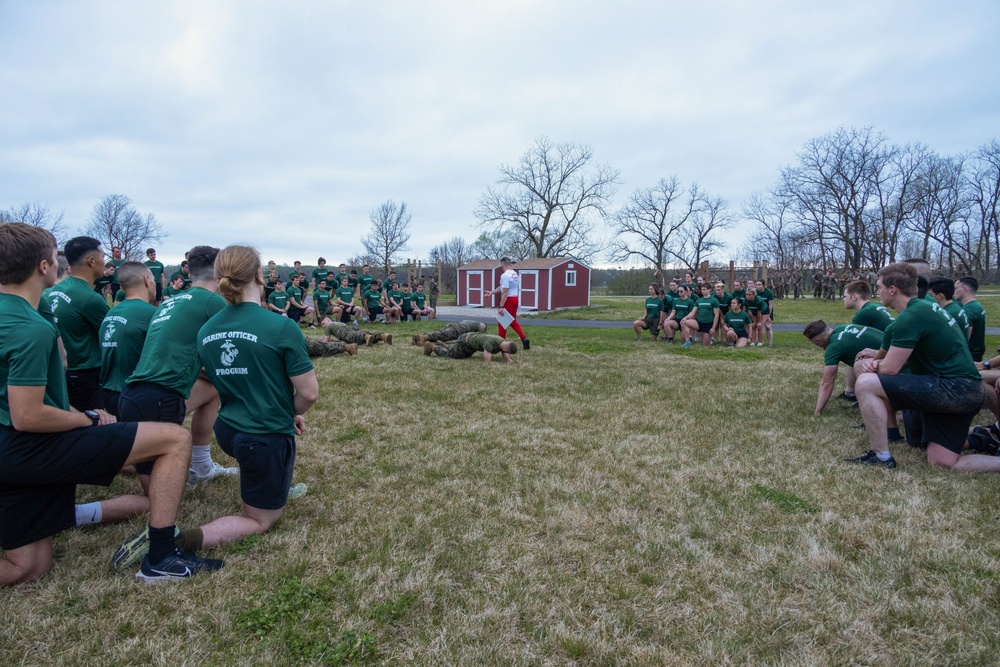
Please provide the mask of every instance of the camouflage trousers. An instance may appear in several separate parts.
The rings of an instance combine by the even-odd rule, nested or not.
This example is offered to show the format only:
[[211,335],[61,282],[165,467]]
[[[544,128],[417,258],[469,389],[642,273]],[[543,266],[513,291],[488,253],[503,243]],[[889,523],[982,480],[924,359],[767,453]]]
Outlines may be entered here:
[[365,331],[355,326],[336,323],[331,323],[325,327],[325,333],[346,343],[353,343],[361,345],[365,345],[365,336],[370,335],[375,336],[375,340],[380,340],[381,333]]
[[446,346],[436,345],[433,352],[440,357],[445,357],[455,359],[462,359],[472,357],[477,350],[462,339],[458,339],[453,342],[449,342]]
[[440,342],[456,340],[465,330],[457,323],[452,323],[435,332],[430,332],[427,334],[427,340],[431,342]]
[[346,344],[340,341],[324,342],[311,337],[305,337],[307,352],[310,357],[322,357],[338,355],[347,353]]

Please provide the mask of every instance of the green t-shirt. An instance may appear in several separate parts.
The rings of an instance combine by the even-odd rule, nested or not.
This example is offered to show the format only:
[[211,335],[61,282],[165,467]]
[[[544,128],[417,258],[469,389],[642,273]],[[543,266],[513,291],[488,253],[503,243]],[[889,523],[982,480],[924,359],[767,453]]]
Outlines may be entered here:
[[125,300],[108,313],[101,325],[99,335],[101,346],[101,371],[100,378],[101,386],[107,389],[120,392],[124,387],[126,380],[134,370],[140,359],[150,322],[156,310],[154,306],[140,299],[133,298]]
[[201,287],[195,287],[175,296],[160,306],[154,314],[149,327],[146,340],[139,363],[127,383],[143,382],[152,383],[174,391],[187,398],[201,368],[197,351],[198,331],[207,320],[225,307],[226,303],[222,297]]
[[386,295],[387,299],[391,298],[397,305],[402,305],[403,297],[403,293],[399,290],[387,290]]
[[411,309],[412,307],[413,293],[409,291],[405,291],[400,293],[401,299],[401,306],[405,309]]
[[192,284],[190,274],[186,274],[180,270],[176,270],[171,276],[169,282],[172,283],[177,277],[181,277],[183,281],[181,291],[185,291],[191,288]]
[[162,293],[165,300],[176,295],[182,292],[184,288],[178,289],[173,288],[173,286],[168,284],[168,286],[164,288]]
[[679,297],[673,300],[672,309],[675,313],[674,319],[680,320],[689,314],[694,307],[694,302],[689,298],[682,299]]
[[340,272],[338,271],[334,276],[333,280],[335,285],[339,288],[341,284],[341,280],[344,278],[348,278],[350,287],[350,278],[349,274]]
[[113,282],[118,284],[118,269],[128,260],[122,259],[118,260],[112,259],[108,261],[115,266],[115,270],[113,276]]
[[715,315],[714,309],[719,308],[721,303],[713,296],[699,298],[695,303],[697,310],[696,318],[699,323],[710,324],[714,323]]
[[303,291],[302,287],[288,286],[285,291],[288,297],[290,304],[293,300],[299,304],[299,306],[292,305],[292,307],[304,307],[303,295]]
[[952,300],[943,308],[958,324],[962,331],[963,336],[968,340],[969,323],[965,312],[960,302]]
[[119,289],[115,296],[115,304],[119,304],[125,301],[127,297],[125,291],[121,289]]
[[374,281],[374,277],[370,274],[360,274],[357,279],[357,282],[360,287],[361,293],[362,295],[369,290]]
[[743,300],[745,311],[749,313],[752,316],[758,315],[762,312],[766,313],[766,304],[762,298],[756,295],[753,301],[745,297]]
[[424,305],[426,302],[426,294],[422,292],[417,291],[412,293],[412,297],[415,307],[420,310],[424,309]]
[[275,291],[268,298],[268,304],[274,306],[280,310],[284,311],[288,301],[288,294],[284,291]]
[[354,290],[349,287],[339,287],[336,291],[335,295],[339,302],[343,302],[350,305],[353,305],[354,295]]
[[314,288],[318,286],[319,281],[327,279],[327,275],[329,272],[325,267],[321,269],[317,267],[317,268],[312,271],[312,283]]
[[380,305],[381,297],[381,292],[375,290],[369,289],[364,292],[364,300],[367,308],[373,308]]
[[158,261],[152,261],[146,260],[144,263],[149,269],[152,274],[153,278],[155,284],[160,284],[165,270],[164,264]]
[[723,294],[721,298],[713,291],[712,296],[719,300],[719,306],[723,315],[729,311],[731,301],[733,297],[727,292],[723,291]]
[[903,311],[899,313],[893,326],[891,346],[912,350],[909,360],[909,367],[914,375],[933,375],[943,378],[980,378],[968,346],[956,321],[935,303],[931,304],[925,300],[912,297]]
[[963,305],[971,333],[968,341],[968,345],[974,359],[981,360],[985,353],[985,336],[986,314],[980,303],[975,299]]
[[875,304],[874,302],[868,301],[856,313],[852,320],[852,324],[872,327],[881,331],[885,331],[888,326],[894,319],[888,309],[883,306]]
[[883,332],[871,327],[848,324],[834,328],[825,351],[824,358],[825,366],[833,366],[843,363],[849,366],[853,366],[857,354],[866,348],[879,349],[882,341]]
[[503,339],[496,335],[484,333],[467,333],[462,335],[465,339],[467,343],[477,350],[488,352],[492,354],[500,353]]
[[70,410],[61,353],[58,344],[58,334],[56,328],[44,319],[37,309],[20,296],[0,293],[0,424],[8,427],[12,426],[7,386],[45,387],[43,401],[47,405],[65,410]]
[[738,290],[734,290],[732,294],[732,298],[739,299],[742,303],[746,298],[746,289],[739,289]]
[[321,315],[325,315],[328,309],[331,297],[331,293],[326,290],[316,289],[313,294],[314,304],[316,312]]
[[745,311],[741,310],[737,313],[731,310],[724,315],[724,320],[727,326],[733,329],[738,333],[742,332],[746,332],[746,328],[751,322],[749,315]]
[[313,371],[313,365],[307,353],[304,336],[295,322],[264,310],[255,303],[227,306],[203,325],[197,333],[197,355],[209,378],[218,391],[221,402],[218,418],[237,431],[245,433],[294,435],[294,387],[289,379]]
[[758,292],[758,297],[762,298],[765,302],[769,308],[764,313],[770,312],[770,305],[774,298],[774,292],[770,288],[766,288]]
[[356,291],[358,286],[359,281],[356,277],[354,278],[349,277],[348,282],[348,287],[353,290]]
[[98,339],[98,331],[109,308],[105,299],[93,291],[87,282],[74,276],[69,276],[54,286],[49,295],[49,304],[66,352],[67,370],[78,370],[98,368],[101,366],[101,349]]
[[663,309],[663,300],[658,297],[647,297],[645,302],[646,314],[646,318],[658,318],[660,313]]

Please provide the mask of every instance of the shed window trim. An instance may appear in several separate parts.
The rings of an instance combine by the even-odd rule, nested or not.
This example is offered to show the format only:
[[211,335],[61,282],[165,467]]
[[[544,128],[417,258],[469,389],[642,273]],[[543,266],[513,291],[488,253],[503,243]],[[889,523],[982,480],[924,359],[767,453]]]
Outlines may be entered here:
[[577,282],[577,273],[574,269],[566,272],[565,286],[570,287],[576,286]]

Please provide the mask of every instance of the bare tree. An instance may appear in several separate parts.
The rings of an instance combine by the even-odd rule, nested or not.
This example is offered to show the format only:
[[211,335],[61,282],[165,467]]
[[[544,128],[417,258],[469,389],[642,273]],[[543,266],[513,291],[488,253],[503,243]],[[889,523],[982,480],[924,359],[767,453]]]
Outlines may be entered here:
[[505,232],[483,232],[470,247],[469,254],[469,260],[482,259],[496,259],[507,256],[520,260],[533,256],[524,238],[511,231]]
[[516,165],[501,165],[497,188],[490,187],[482,196],[475,212],[481,226],[495,232],[514,232],[530,250],[533,257],[552,257],[568,255],[586,259],[600,252],[602,243],[594,235],[596,223],[606,217],[606,206],[618,181],[618,172],[606,165],[592,165],[593,153],[589,146],[569,143],[555,144],[543,137],[536,140]]
[[447,292],[454,292],[457,268],[470,260],[470,247],[463,238],[456,236],[446,242],[432,248],[429,254],[429,260],[431,265],[436,267],[440,263],[443,272],[443,276],[441,288]]
[[681,242],[671,253],[674,257],[693,271],[697,270],[701,263],[710,257],[726,244],[718,237],[718,232],[731,227],[735,221],[728,210],[728,203],[721,197],[714,197],[700,192],[701,205],[696,209],[689,222],[681,231]]
[[125,259],[138,260],[145,256],[145,248],[153,242],[162,240],[165,235],[160,225],[153,214],[140,214],[133,205],[131,200],[124,194],[106,195],[95,207],[84,233],[100,240],[106,251],[110,252],[112,247],[121,247]]
[[408,213],[405,201],[398,205],[392,200],[388,200],[370,213],[371,227],[369,233],[361,239],[367,254],[375,258],[380,267],[387,268],[394,265],[398,258],[398,254],[406,249],[410,236],[408,229],[412,216]]
[[611,244],[610,261],[627,261],[638,257],[661,274],[672,254],[669,249],[672,244],[679,244],[679,232],[687,226],[706,202],[696,183],[685,194],[678,178],[675,174],[668,179],[661,179],[655,186],[634,191],[630,196],[628,202],[617,211],[611,226],[616,235]]
[[976,224],[981,231],[983,250],[984,277],[992,278],[991,272],[1000,269],[1000,141],[994,140],[980,147],[976,153],[968,174],[971,215],[975,217]]
[[63,220],[63,213],[53,214],[47,205],[36,203],[24,203],[0,211],[0,223],[13,222],[19,222],[48,229],[56,238],[60,246],[65,241],[68,230]]

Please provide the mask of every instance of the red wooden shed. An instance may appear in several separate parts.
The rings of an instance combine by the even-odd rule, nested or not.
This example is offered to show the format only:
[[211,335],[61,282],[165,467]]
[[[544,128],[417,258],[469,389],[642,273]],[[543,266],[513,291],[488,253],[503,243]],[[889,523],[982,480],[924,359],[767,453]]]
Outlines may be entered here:
[[[534,258],[520,261],[513,266],[520,276],[520,309],[545,311],[568,307],[588,306],[590,298],[590,268],[574,258]],[[498,296],[484,298],[483,294],[497,287],[503,272],[499,260],[479,260],[460,266],[457,270],[457,306],[474,307],[478,306],[499,307]]]

